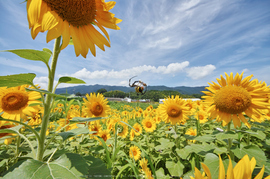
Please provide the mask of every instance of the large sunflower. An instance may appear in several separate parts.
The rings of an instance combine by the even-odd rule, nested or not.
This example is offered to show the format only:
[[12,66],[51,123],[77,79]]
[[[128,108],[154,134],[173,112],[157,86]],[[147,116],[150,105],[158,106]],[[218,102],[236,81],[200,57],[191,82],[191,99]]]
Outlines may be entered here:
[[179,124],[184,124],[188,118],[187,116],[189,113],[189,108],[190,107],[186,106],[186,101],[182,99],[177,95],[177,96],[174,97],[174,96],[166,98],[163,102],[163,104],[160,104],[158,108],[159,112],[160,115],[166,123],[171,123],[172,125]]
[[106,104],[108,103],[107,99],[105,99],[103,95],[98,93],[97,96],[95,93],[91,93],[90,96],[87,93],[86,96],[87,100],[84,98],[83,97],[84,103],[85,107],[86,106],[83,110],[83,112],[87,113],[88,117],[105,117],[109,113],[110,109],[109,105]]
[[3,112],[2,117],[7,119],[11,119],[15,120],[20,121],[20,118],[24,118],[27,115],[32,116],[34,112],[38,110],[38,106],[30,106],[30,104],[39,103],[41,102],[37,100],[42,97],[41,96],[39,92],[33,91],[28,91],[28,92],[24,89],[30,87],[27,85],[21,85],[23,86],[13,87],[9,88],[3,87],[0,88],[0,113]]
[[[248,155],[246,155],[235,165],[234,169],[232,163],[230,156],[228,156],[229,158],[229,162],[226,174],[223,162],[220,156],[219,157],[219,174],[218,178],[223,178],[225,179],[225,175],[227,179],[251,179],[253,174],[253,171],[256,165],[256,161],[254,157],[250,160]],[[203,163],[201,163],[202,167],[205,172],[207,176],[207,177],[203,174],[195,167],[195,178],[191,176],[189,177],[192,179],[210,179],[212,178],[211,173],[208,167],[208,166]],[[254,178],[255,179],[262,179],[262,176],[263,178],[265,168],[264,165],[263,166],[260,171]],[[270,177],[270,175],[264,178],[265,179],[269,179]]]
[[219,84],[213,82],[209,87],[205,87],[210,91],[203,91],[208,96],[202,96],[205,100],[204,102],[209,106],[208,111],[212,119],[216,118],[216,121],[222,121],[223,126],[227,125],[232,119],[235,127],[240,127],[242,121],[246,126],[251,127],[244,115],[245,114],[249,117],[253,119],[254,121],[261,122],[261,110],[269,108],[269,105],[267,95],[269,95],[269,88],[265,85],[263,85],[256,80],[251,80],[252,75],[247,77],[242,80],[243,74],[239,75],[238,72],[234,78],[231,72],[230,76],[225,72],[226,80],[221,74],[221,78],[217,80]]
[[[48,42],[62,35],[63,41],[61,49],[64,49],[68,45],[70,41],[71,36],[73,41],[76,56],[82,55],[85,59],[89,49],[95,57],[96,54],[95,45],[104,51],[104,45],[110,47],[110,41],[109,36],[107,32],[104,27],[112,29],[118,30],[120,29],[116,24],[122,21],[116,17],[115,19],[114,14],[109,12],[114,6],[116,2],[112,1],[106,2],[102,0],[33,0],[27,0],[27,8],[29,27],[31,31],[32,38],[35,39],[39,32],[44,32],[48,30],[47,37],[47,42]],[[95,27],[99,28],[104,34],[107,37],[105,38]]]

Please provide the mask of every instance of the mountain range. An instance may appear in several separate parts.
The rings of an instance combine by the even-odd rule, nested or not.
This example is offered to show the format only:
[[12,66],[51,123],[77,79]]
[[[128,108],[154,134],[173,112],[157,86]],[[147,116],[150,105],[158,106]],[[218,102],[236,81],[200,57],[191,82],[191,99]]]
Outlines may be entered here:
[[[116,86],[102,85],[97,84],[93,85],[82,85],[70,87],[60,88],[56,89],[56,94],[66,93],[67,92],[69,94],[75,94],[79,92],[82,94],[90,93],[95,92],[100,89],[102,88],[107,90],[108,91],[113,91],[117,90],[125,92],[125,93],[134,91],[134,88],[130,87],[120,86]],[[194,87],[180,86],[176,87],[158,86],[147,86],[147,90],[152,90],[165,91],[163,90],[177,91],[181,93],[182,94],[192,95],[193,94],[204,94],[200,91],[204,91],[206,90],[205,87],[207,86]]]

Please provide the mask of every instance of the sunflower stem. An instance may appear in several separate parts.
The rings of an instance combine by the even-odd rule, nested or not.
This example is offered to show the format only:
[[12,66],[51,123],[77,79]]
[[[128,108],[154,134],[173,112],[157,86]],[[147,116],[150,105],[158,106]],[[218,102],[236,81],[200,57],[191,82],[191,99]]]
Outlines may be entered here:
[[[228,151],[230,156],[233,161],[234,159],[234,155],[232,151],[231,152],[232,142],[232,138],[228,138],[228,147],[227,151]],[[227,126],[227,132],[231,131],[230,130],[231,125],[231,121],[230,121]]]
[[197,136],[200,136],[200,123],[199,119],[196,119],[196,124],[197,132]]
[[21,141],[21,138],[19,134],[17,137],[16,145],[15,158],[16,158],[15,163],[17,163],[19,154],[19,149]]
[[250,134],[248,132],[247,137],[247,145],[250,145]]
[[[48,94],[46,96],[44,107],[44,115],[42,120],[40,136],[40,140],[39,142],[37,156],[36,155],[37,160],[42,161],[43,159],[44,149],[46,134],[47,129],[49,121],[51,106],[52,96]],[[59,54],[61,50],[60,49],[61,36],[59,36],[55,41],[52,58],[51,67],[48,76],[48,91],[51,92],[53,91],[53,86],[55,75],[56,67]]]

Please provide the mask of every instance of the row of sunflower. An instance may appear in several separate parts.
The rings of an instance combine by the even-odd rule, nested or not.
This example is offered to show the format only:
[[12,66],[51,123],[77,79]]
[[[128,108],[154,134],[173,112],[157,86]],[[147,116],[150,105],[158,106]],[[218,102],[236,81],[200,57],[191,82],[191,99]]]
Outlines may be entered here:
[[[222,77],[208,87],[202,101],[182,100],[179,96],[172,96],[165,99],[162,104],[153,104],[143,109],[139,103],[121,105],[121,109],[116,109],[114,104],[108,105],[108,101],[100,94],[91,93],[84,98],[82,102],[74,100],[61,100],[55,101],[50,114],[50,123],[47,130],[46,150],[44,160],[53,161],[57,160],[60,154],[67,153],[76,153],[83,156],[90,155],[102,160],[111,171],[110,176],[114,178],[132,177],[137,178],[144,176],[148,178],[168,178],[173,177],[198,178],[269,178],[270,172],[270,139],[269,120],[270,115],[269,105],[270,93],[269,86],[257,80],[251,80],[252,75],[243,79],[243,73],[234,77],[225,73],[226,79]],[[28,140],[33,144],[34,140],[28,128],[21,127],[18,131],[28,137],[22,139],[20,135],[16,135],[6,132],[18,126],[12,119],[28,125],[38,132],[43,114],[43,109],[38,99],[42,97],[37,91],[25,91],[25,86],[8,88],[1,88],[0,101],[2,138],[1,151],[1,169],[3,173],[18,161],[30,156]],[[224,168],[223,163],[227,166],[226,173]]]

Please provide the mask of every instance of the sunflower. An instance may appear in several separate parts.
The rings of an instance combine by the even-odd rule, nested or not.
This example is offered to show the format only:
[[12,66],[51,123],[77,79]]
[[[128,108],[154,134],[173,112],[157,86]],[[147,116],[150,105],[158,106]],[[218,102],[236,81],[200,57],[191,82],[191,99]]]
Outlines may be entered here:
[[84,98],[83,97],[84,103],[85,107],[86,106],[83,110],[83,112],[88,113],[86,114],[90,117],[105,117],[109,113],[110,109],[109,105],[107,105],[108,102],[106,98],[105,100],[103,95],[99,93],[96,95],[95,93],[91,93],[90,96],[87,93],[86,96],[87,100]]
[[26,115],[32,116],[32,113],[38,111],[37,106],[29,106],[32,104],[41,102],[37,100],[42,97],[41,96],[39,92],[33,91],[26,91],[25,88],[29,88],[29,85],[21,85],[23,86],[13,87],[9,88],[3,87],[0,88],[0,113],[3,112],[2,117],[8,119],[12,119],[20,122],[20,118],[25,118]]
[[121,138],[126,138],[128,134],[128,126],[127,125],[120,122],[118,124],[118,131],[117,135],[123,137]]
[[11,144],[14,139],[15,141],[15,138],[8,138],[4,140],[4,144],[7,145]]
[[159,114],[163,119],[166,123],[171,123],[172,125],[179,124],[184,124],[188,118],[187,116],[189,113],[188,109],[190,108],[186,106],[186,101],[182,99],[177,95],[177,96],[174,97],[174,96],[166,98],[167,99],[163,100],[163,104],[160,104],[158,108],[159,112]]
[[130,141],[133,141],[135,136],[135,132],[136,131],[132,130],[130,132]]
[[[111,139],[110,132],[109,130],[103,130],[99,132],[98,136],[102,138],[104,140],[105,144],[106,142],[110,137]],[[100,140],[100,145],[102,145],[101,141]]]
[[197,121],[198,119],[200,123],[206,123],[208,120],[208,116],[206,112],[202,110],[200,110],[195,113]]
[[142,169],[142,171],[146,171],[148,167],[147,168],[148,162],[148,160],[144,158],[140,160],[139,163]]
[[[27,15],[32,37],[34,40],[39,32],[43,32],[48,31],[47,36],[47,42],[48,42],[62,35],[63,41],[61,46],[61,50],[65,48],[69,43],[72,37],[76,56],[82,55],[85,59],[89,49],[94,56],[96,55],[95,45],[99,47],[101,50],[105,51],[104,46],[110,47],[110,40],[107,32],[104,27],[117,30],[121,29],[116,24],[121,23],[120,19],[113,17],[115,15],[109,12],[114,6],[116,2],[112,1],[106,2],[103,0],[72,0],[68,1],[64,0],[27,0]],[[106,37],[106,38],[96,29],[97,27]]]
[[229,76],[226,72],[226,81],[221,74],[221,78],[217,80],[219,84],[213,82],[209,87],[205,87],[210,91],[202,91],[207,95],[202,97],[205,99],[205,103],[209,106],[208,111],[212,119],[216,118],[217,123],[218,122],[222,121],[223,126],[225,126],[232,120],[235,127],[240,127],[241,121],[250,128],[248,121],[244,116],[244,114],[258,122],[261,122],[260,115],[261,117],[261,109],[265,109],[269,108],[269,105],[267,96],[270,92],[268,86],[263,85],[256,80],[251,80],[252,75],[247,77],[242,80],[243,74],[239,75],[238,72],[234,78],[232,72]]
[[139,123],[135,123],[133,126],[134,129],[136,129],[132,131],[134,131],[136,136],[139,136],[142,132],[142,128],[140,124]]
[[98,122],[100,121],[95,121],[91,122],[89,126],[89,130],[94,132],[94,131],[96,132],[91,135],[99,135],[99,133],[102,129],[102,127],[100,123]]
[[[248,155],[246,155],[235,165],[234,169],[232,163],[230,156],[228,156],[229,158],[229,162],[227,170],[227,173],[225,174],[225,171],[223,163],[221,158],[219,155],[219,174],[218,178],[223,178],[225,179],[225,175],[227,179],[251,179],[253,171],[256,165],[256,161],[254,157],[250,160],[249,159]],[[190,176],[191,179],[210,179],[212,178],[211,173],[208,167],[208,166],[203,163],[201,163],[202,167],[205,172],[207,176],[206,178],[195,166],[195,178]],[[264,174],[264,166],[263,166],[260,172],[256,175],[254,179],[262,179],[262,178]],[[270,179],[270,174],[269,176],[264,179]]]
[[139,148],[136,146],[131,146],[129,151],[129,155],[132,159],[133,157],[135,161],[139,160],[141,156],[141,152]]
[[[197,130],[192,128],[189,128],[186,132],[185,134],[187,135],[196,136],[197,136]],[[187,140],[193,143],[197,140]]]
[[145,131],[148,132],[152,132],[156,129],[156,125],[155,121],[151,118],[148,117],[146,118],[142,121],[142,125]]

